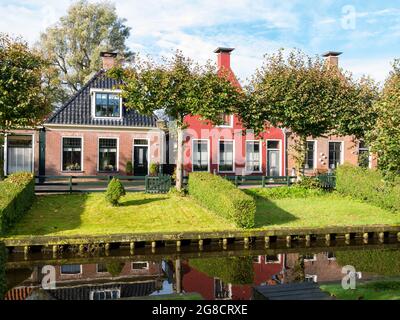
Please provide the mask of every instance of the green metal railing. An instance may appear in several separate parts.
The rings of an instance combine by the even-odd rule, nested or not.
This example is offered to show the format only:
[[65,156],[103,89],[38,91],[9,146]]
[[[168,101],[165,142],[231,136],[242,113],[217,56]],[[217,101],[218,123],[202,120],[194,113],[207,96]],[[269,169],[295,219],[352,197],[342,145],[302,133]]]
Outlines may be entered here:
[[320,183],[322,188],[328,190],[332,190],[336,188],[336,176],[333,174],[323,174],[325,175],[321,175],[317,176],[317,180],[318,179]]
[[288,186],[292,185],[295,181],[296,177],[290,176],[224,176],[224,178],[228,180],[233,182],[237,186],[259,186],[263,187],[270,186]]
[[167,175],[160,175],[158,176],[146,176],[145,179],[145,187],[146,193],[155,194],[164,194],[169,192],[171,188],[171,176]]

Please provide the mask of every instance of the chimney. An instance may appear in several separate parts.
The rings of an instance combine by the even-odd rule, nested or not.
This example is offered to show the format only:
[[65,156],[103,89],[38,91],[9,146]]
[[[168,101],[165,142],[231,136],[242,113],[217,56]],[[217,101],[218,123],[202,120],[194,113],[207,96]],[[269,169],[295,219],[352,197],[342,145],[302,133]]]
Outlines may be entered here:
[[117,53],[109,52],[101,52],[100,55],[102,59],[102,69],[106,71],[111,69],[115,66],[116,62]]
[[231,68],[230,62],[230,58],[231,52],[235,50],[234,48],[227,48],[219,47],[213,52],[218,54],[218,68],[219,70],[223,69],[230,70]]
[[326,60],[326,61],[329,67],[339,67],[339,57],[342,53],[343,52],[338,52],[330,51],[328,52],[323,54],[322,56],[327,59]]

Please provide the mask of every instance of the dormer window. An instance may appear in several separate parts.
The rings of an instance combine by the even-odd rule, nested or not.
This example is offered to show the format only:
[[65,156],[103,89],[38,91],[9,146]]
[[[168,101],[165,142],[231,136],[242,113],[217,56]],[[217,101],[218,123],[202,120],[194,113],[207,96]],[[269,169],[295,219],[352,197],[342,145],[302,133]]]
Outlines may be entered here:
[[92,114],[94,118],[103,118],[122,119],[122,101],[121,92],[116,90],[117,91],[97,89],[91,89],[92,97]]

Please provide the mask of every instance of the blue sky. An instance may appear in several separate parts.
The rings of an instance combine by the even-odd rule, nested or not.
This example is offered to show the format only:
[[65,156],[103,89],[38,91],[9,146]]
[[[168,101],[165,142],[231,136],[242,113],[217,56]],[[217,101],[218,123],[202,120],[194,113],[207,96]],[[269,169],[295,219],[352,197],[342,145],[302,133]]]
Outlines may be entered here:
[[[129,44],[133,51],[154,55],[168,55],[177,48],[200,62],[215,58],[212,50],[219,46],[227,46],[236,48],[232,58],[232,66],[243,82],[262,62],[263,55],[281,48],[300,48],[310,54],[319,54],[331,50],[344,52],[341,58],[341,66],[359,76],[366,73],[381,82],[386,78],[394,58],[400,58],[400,4],[398,0],[358,0],[354,1],[330,0],[311,1],[307,0],[233,0],[227,1],[205,0],[201,1],[177,0],[115,0],[115,5],[120,16],[127,19],[127,24],[133,29]],[[22,36],[32,44],[38,39],[39,34],[65,14],[67,8],[74,1],[68,0],[0,0],[0,31]]]

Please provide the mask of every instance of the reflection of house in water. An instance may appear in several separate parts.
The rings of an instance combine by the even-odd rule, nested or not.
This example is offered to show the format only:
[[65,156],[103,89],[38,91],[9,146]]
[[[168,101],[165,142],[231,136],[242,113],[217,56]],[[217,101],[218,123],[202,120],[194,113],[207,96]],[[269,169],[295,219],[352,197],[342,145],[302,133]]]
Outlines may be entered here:
[[[144,297],[162,289],[163,274],[161,263],[147,262],[112,262],[105,264],[69,265],[55,266],[56,276],[56,289],[52,290],[46,290],[45,293],[48,299],[65,300],[106,300],[133,297]],[[18,286],[7,293],[5,299],[8,300],[15,300],[26,299],[34,293],[36,289],[40,289],[43,276],[39,267],[35,267],[31,277]],[[40,297],[43,298],[43,291]]]
[[247,300],[251,298],[252,294],[252,287],[254,284],[259,285],[264,284],[275,285],[280,283],[285,259],[284,255],[279,255],[275,256],[259,256],[254,258],[253,263],[253,267],[254,277],[253,282],[245,285],[238,285],[226,283],[221,279],[211,276],[197,270],[190,266],[190,263],[185,265],[186,272],[183,278],[183,288],[185,292],[194,292],[199,293],[207,300],[229,299],[236,300]]

